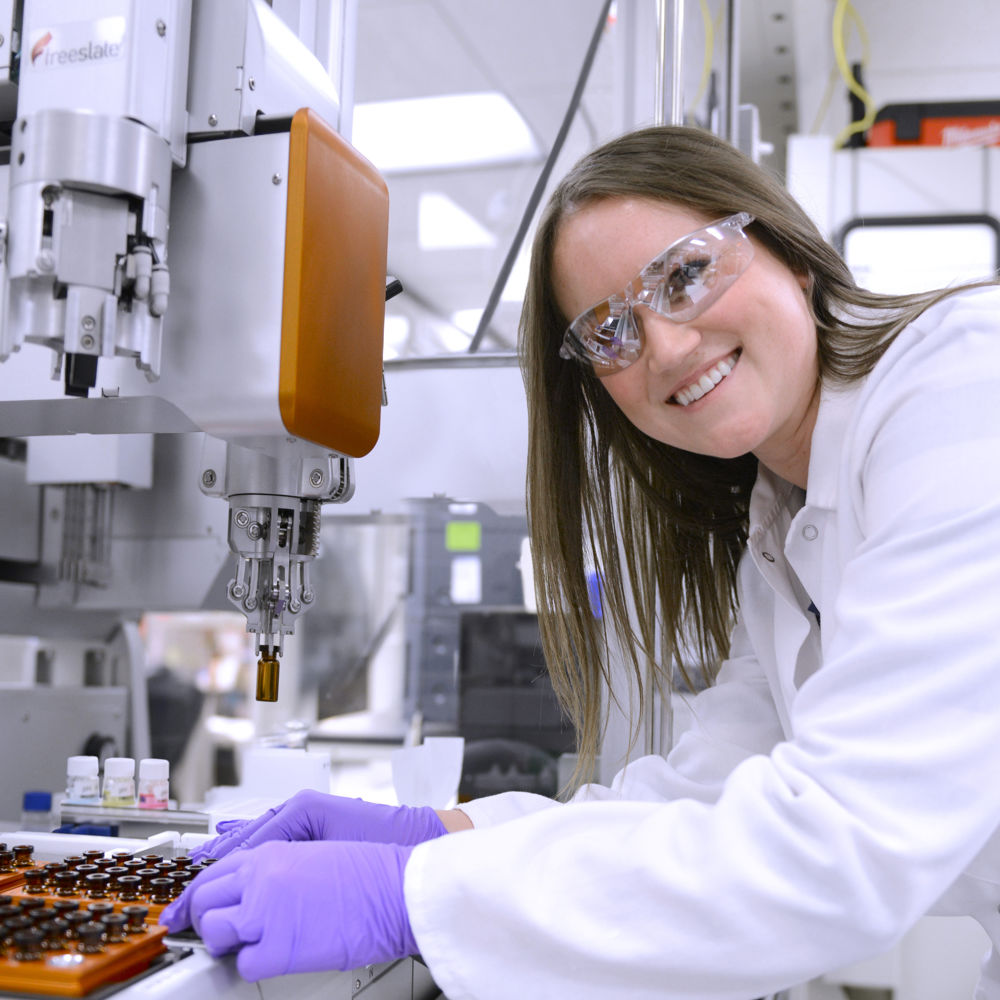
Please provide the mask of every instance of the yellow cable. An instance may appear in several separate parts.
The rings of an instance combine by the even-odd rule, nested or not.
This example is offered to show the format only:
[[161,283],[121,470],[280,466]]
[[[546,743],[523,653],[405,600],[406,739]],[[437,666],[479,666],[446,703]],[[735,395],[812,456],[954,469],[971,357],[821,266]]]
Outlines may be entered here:
[[863,45],[867,46],[867,36],[864,32],[862,23],[850,0],[837,0],[833,18],[832,35],[835,57],[840,74],[849,90],[865,104],[866,112],[861,120],[850,124],[838,134],[834,142],[836,148],[841,147],[852,134],[865,131],[873,124],[877,111],[874,99],[854,77],[847,59],[846,50],[844,22],[845,16],[850,12],[862,38]]
[[861,63],[866,67],[870,57],[870,47],[869,38],[863,22],[852,2],[849,0],[847,13],[850,17],[858,34],[862,49]]
[[[815,135],[821,128],[826,117],[830,110],[830,103],[833,99],[833,90],[840,73],[837,67],[833,66],[827,79],[823,94],[817,107],[810,134]],[[848,5],[847,13],[853,23],[861,45],[861,68],[867,68],[869,59],[870,51],[868,40],[868,33],[865,29],[864,23],[859,16],[852,3]]]
[[[835,84],[839,76],[838,66],[833,66],[830,71],[824,92],[818,106],[810,134],[817,134],[820,130],[822,123],[829,111],[829,106],[833,96]],[[847,12],[858,34],[862,50],[861,63],[863,69],[868,67],[870,52],[870,44],[866,29],[852,2]]]
[[833,67],[830,72],[825,89],[817,110],[811,130],[811,134],[817,134],[829,110],[829,106],[832,99],[835,84],[839,76],[837,68]]
[[691,104],[692,112],[697,108],[705,94],[711,74],[714,50],[714,29],[711,14],[709,10],[707,0],[700,0],[700,7],[704,24],[705,42],[702,74],[697,92]]

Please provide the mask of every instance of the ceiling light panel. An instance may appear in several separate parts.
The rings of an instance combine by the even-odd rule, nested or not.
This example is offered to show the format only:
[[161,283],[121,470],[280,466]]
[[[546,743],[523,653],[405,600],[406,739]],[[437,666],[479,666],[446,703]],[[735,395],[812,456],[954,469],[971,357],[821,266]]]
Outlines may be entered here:
[[518,163],[538,158],[540,151],[528,125],[507,98],[496,92],[480,92],[359,103],[355,105],[352,143],[383,173],[453,169],[472,166]]

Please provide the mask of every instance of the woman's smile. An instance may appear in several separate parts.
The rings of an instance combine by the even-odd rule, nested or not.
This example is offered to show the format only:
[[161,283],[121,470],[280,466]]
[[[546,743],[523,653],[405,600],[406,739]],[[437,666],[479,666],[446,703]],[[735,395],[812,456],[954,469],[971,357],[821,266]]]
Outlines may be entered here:
[[711,366],[701,375],[673,393],[670,397],[669,402],[685,407],[707,396],[730,375],[737,363],[740,355],[740,350],[734,350],[731,354]]

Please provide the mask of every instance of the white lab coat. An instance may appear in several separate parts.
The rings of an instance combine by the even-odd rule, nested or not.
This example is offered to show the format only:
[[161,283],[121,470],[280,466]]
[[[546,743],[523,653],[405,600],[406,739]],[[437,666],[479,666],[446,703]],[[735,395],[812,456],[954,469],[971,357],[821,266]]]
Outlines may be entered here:
[[[972,914],[1000,946],[1000,417],[1000,289],[951,296],[902,332],[864,384],[824,393],[813,437],[807,497],[763,470],[751,498],[751,539],[739,573],[741,620],[717,685],[690,700],[692,723],[668,757],[636,760],[607,788],[588,787],[567,805],[516,792],[463,805],[478,829],[418,846],[405,871],[405,894],[415,937],[434,977],[450,1000],[694,998],[740,1000],[766,995],[889,948],[925,913]],[[1000,1000],[1000,960],[990,959],[976,998]]]

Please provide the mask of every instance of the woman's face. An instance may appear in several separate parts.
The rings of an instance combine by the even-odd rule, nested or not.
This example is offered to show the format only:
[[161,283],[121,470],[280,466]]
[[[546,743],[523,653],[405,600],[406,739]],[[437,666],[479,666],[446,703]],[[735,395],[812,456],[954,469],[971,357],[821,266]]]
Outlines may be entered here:
[[[806,282],[754,240],[754,258],[740,277],[704,312],[687,322],[676,323],[639,304],[633,308],[644,339],[640,355],[629,367],[602,376],[600,382],[628,419],[653,439],[692,452],[729,459],[752,451],[761,462],[788,480],[805,487],[810,443],[819,397],[816,330],[807,302]],[[625,287],[651,259],[677,240],[713,221],[671,204],[643,199],[614,198],[592,203],[565,217],[559,225],[553,259],[555,294],[561,310],[571,319]],[[688,391],[700,381],[702,388]]]

